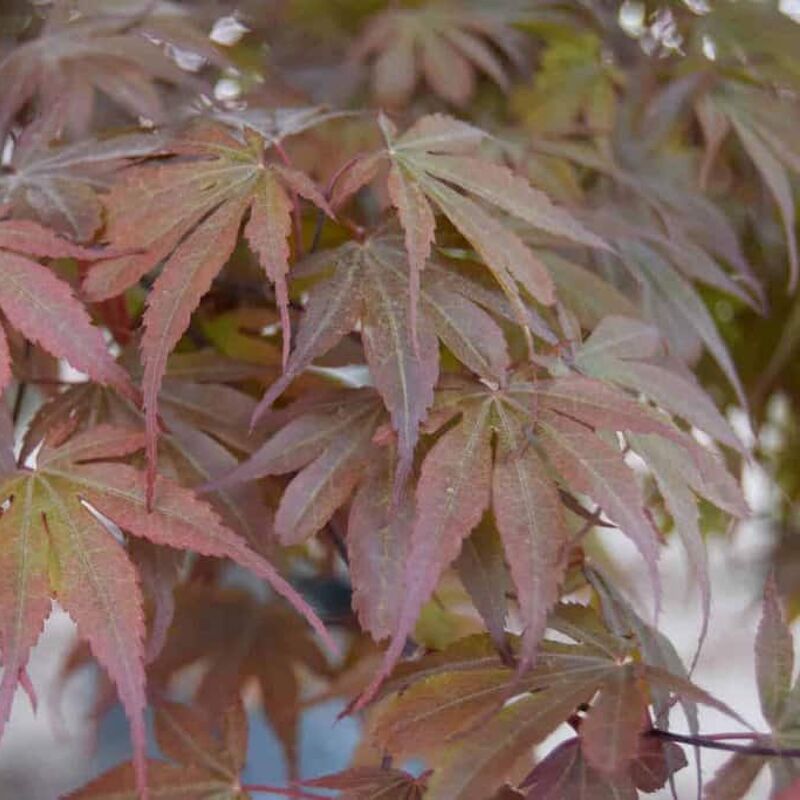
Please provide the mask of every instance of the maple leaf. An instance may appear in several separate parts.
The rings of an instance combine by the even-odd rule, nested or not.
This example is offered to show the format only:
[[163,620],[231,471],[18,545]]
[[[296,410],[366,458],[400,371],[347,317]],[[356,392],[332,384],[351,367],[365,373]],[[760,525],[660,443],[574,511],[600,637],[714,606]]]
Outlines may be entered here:
[[296,377],[360,323],[364,353],[373,380],[391,416],[398,438],[398,485],[402,485],[409,472],[420,424],[433,400],[433,390],[439,375],[439,351],[437,338],[447,345],[453,354],[475,373],[495,381],[502,380],[509,362],[503,332],[490,316],[469,297],[469,284],[452,274],[431,274],[423,287],[418,287],[422,312],[417,321],[416,350],[413,346],[411,325],[407,312],[411,291],[406,256],[399,237],[387,236],[367,239],[364,243],[347,243],[333,252],[321,253],[295,271],[303,276],[332,267],[333,274],[310,288],[309,299],[298,332],[296,345],[279,380],[273,384],[259,404],[254,419],[266,410]]
[[555,289],[547,268],[510,228],[488,213],[471,196],[527,224],[574,243],[597,248],[607,248],[602,240],[584,228],[565,210],[553,205],[546,195],[507,168],[477,156],[476,149],[486,134],[478,128],[442,115],[431,115],[420,119],[399,138],[387,117],[380,117],[390,163],[388,191],[405,232],[411,275],[412,322],[419,278],[429,255],[435,232],[435,219],[431,201],[475,249],[513,304],[522,325],[527,326],[520,286],[542,304],[552,305],[555,300]]
[[341,772],[302,782],[299,786],[306,789],[334,790],[340,792],[337,796],[338,800],[422,800],[425,794],[425,789],[429,772],[417,778],[404,771],[392,768],[372,767],[353,767]]
[[736,490],[730,499],[724,495],[733,482],[711,456],[668,422],[610,385],[576,375],[532,382],[523,376],[511,376],[503,388],[457,382],[441,392],[434,415],[437,428],[460,415],[459,423],[447,429],[424,457],[417,487],[417,508],[406,567],[404,597],[398,613],[396,629],[382,668],[355,707],[362,708],[395,664],[422,606],[432,593],[443,570],[457,557],[463,541],[491,506],[505,553],[525,627],[522,669],[531,662],[564,573],[570,534],[552,468],[565,487],[589,496],[637,547],[645,560],[658,601],[658,532],[645,510],[644,494],[618,448],[599,435],[605,430],[644,434],[674,446],[673,459],[683,458],[694,483],[723,507],[743,511]]
[[[659,173],[643,173],[627,170],[593,148],[587,147],[553,145],[536,141],[536,151],[566,159],[607,177],[610,185],[619,184],[620,194],[598,189],[593,199],[595,207],[586,219],[590,227],[616,248],[619,254],[618,264],[639,285],[643,317],[655,320],[677,354],[687,356],[704,344],[719,364],[745,406],[744,391],[727,347],[710,313],[693,285],[694,281],[706,283],[738,298],[755,308],[764,308],[763,293],[743,252],[736,233],[728,219],[708,198]],[[736,275],[729,275],[720,264],[729,264],[736,270]],[[618,283],[624,283],[624,279],[610,259]],[[618,200],[619,196],[636,199],[628,203]],[[669,232],[666,236],[661,229],[665,224]]]
[[638,758],[626,774],[611,776],[588,763],[580,746],[581,740],[577,738],[570,739],[553,750],[522,782],[521,788],[529,790],[526,797],[532,800],[618,800],[636,800],[639,796],[638,789],[648,792],[656,790],[664,785],[672,774],[686,765],[686,760],[681,749],[673,743],[665,744],[643,736]]
[[163,163],[139,165],[126,171],[107,198],[109,217],[107,237],[119,247],[133,247],[145,251],[100,263],[88,274],[83,289],[95,301],[117,295],[162,261],[166,261],[148,297],[141,347],[144,369],[142,385],[146,415],[149,484],[152,488],[156,465],[157,419],[157,398],[169,354],[188,326],[192,312],[234,250],[244,217],[250,210],[244,233],[271,281],[275,284],[283,331],[284,359],[290,345],[286,276],[290,262],[287,238],[291,231],[292,192],[307,198],[323,209],[328,208],[325,200],[306,175],[285,165],[264,161],[264,140],[247,130],[243,138],[217,124],[200,123],[179,137],[169,148],[175,157]]
[[[234,453],[251,453],[263,439],[264,431],[261,426],[248,435],[247,430],[255,404],[253,399],[232,387],[211,382],[224,376],[217,360],[198,360],[195,353],[173,355],[159,397],[165,430],[159,440],[161,472],[184,486],[195,487],[222,473],[232,471],[238,463]],[[96,384],[84,383],[69,387],[42,405],[32,419],[24,435],[20,457],[22,464],[47,437],[49,431],[63,429],[85,431],[99,423],[139,429],[144,425],[142,411],[136,404]],[[238,485],[221,488],[208,494],[207,499],[227,527],[243,537],[252,548],[263,555],[270,555],[273,538],[272,513],[258,487],[251,485]],[[171,618],[173,574],[156,569],[151,580],[146,580],[142,570],[154,567],[169,557],[154,545],[142,551],[143,562],[135,557],[139,551],[131,551],[142,574],[144,592],[153,601],[155,613],[148,643],[148,654],[157,650]],[[123,362],[136,357],[132,349],[122,353]]]
[[569,134],[582,124],[592,131],[598,133],[610,131],[614,122],[615,108],[615,85],[622,79],[616,68],[599,57],[603,42],[592,32],[582,32],[555,39],[543,53],[532,84],[515,90],[510,99],[510,107],[524,122],[527,128],[539,135]]
[[[214,716],[210,717],[189,706],[161,700],[155,705],[155,734],[160,750],[170,761],[149,760],[148,765],[148,777],[152,796],[174,798],[178,800],[248,800],[250,794],[241,789],[239,776],[244,766],[247,753],[247,716],[240,702],[227,706],[219,716],[221,723],[221,736],[216,736],[210,723]],[[95,779],[81,789],[68,795],[66,800],[135,800],[138,796],[135,764],[127,763],[114,768]]]
[[148,670],[150,681],[167,688],[171,677],[185,667],[202,661],[207,669],[194,695],[199,706],[213,715],[221,712],[254,678],[258,683],[262,708],[266,717],[282,745],[292,774],[296,774],[298,763],[298,740],[301,709],[302,671],[308,671],[318,677],[327,677],[331,671],[323,654],[308,632],[297,625],[293,613],[276,603],[261,604],[251,593],[236,589],[216,589],[189,584],[177,591],[175,617],[163,650]]
[[80,241],[90,241],[103,223],[103,206],[97,192],[111,184],[110,176],[128,161],[154,154],[163,143],[160,134],[123,134],[106,139],[90,139],[59,147],[42,147],[36,136],[23,137],[16,145],[6,172],[0,175],[0,204],[8,202],[11,215],[17,218],[32,218],[57,232],[71,236]]
[[333,646],[321,622],[301,597],[277,573],[272,566],[223,525],[212,509],[189,491],[163,477],[157,478],[152,509],[146,512],[145,476],[130,466],[109,460],[129,455],[143,447],[142,434],[128,429],[102,426],[74,437],[55,449],[45,442],[39,453],[35,471],[22,470],[4,479],[1,496],[8,505],[0,519],[0,535],[6,542],[0,562],[0,601],[4,621],[0,634],[4,669],[0,690],[0,721],[6,722],[18,680],[47,615],[54,595],[76,622],[80,635],[88,641],[93,653],[112,678],[132,726],[137,783],[144,796],[146,792],[144,711],[145,691],[142,603],[136,573],[121,544],[115,540],[102,520],[109,520],[133,536],[178,549],[190,549],[205,555],[230,558],[266,580],[304,614],[315,629]]
[[[545,640],[537,665],[517,681],[512,667],[502,661],[488,638],[482,634],[456,642],[444,650],[403,666],[384,689],[384,697],[370,712],[367,723],[368,739],[398,757],[418,756],[456,748],[465,736],[476,736],[483,723],[500,711],[508,696],[531,692],[555,694],[562,691],[567,696],[576,691],[585,700],[616,672],[615,662],[608,652],[599,652],[590,646],[555,644]],[[562,722],[581,701],[569,696],[562,711]],[[614,654],[625,653],[618,640]],[[518,649],[519,642],[511,638],[512,649]]]
[[0,133],[5,134],[19,112],[33,102],[38,115],[35,125],[46,140],[58,135],[64,126],[77,135],[86,134],[92,119],[96,92],[104,95],[133,116],[160,122],[164,116],[164,108],[154,81],[175,85],[198,84],[191,75],[181,69],[153,39],[170,43],[225,64],[225,59],[209,40],[186,23],[169,16],[133,8],[127,14],[79,13],[67,3],[55,3],[36,38],[20,44],[0,64],[0,82],[14,89],[5,93],[0,104]]
[[477,252],[511,302],[518,322],[528,331],[529,313],[523,300],[521,288],[544,305],[555,303],[555,287],[545,264],[525,244],[513,229],[485,210],[484,205],[491,206],[525,224],[572,243],[597,248],[608,248],[600,238],[583,227],[568,211],[554,205],[544,193],[533,188],[525,178],[480,156],[477,151],[487,134],[479,128],[442,114],[424,116],[399,137],[391,120],[381,114],[379,120],[387,146],[387,150],[358,159],[335,202],[341,204],[353,193],[373,179],[382,163],[389,161],[388,192],[404,231],[410,269],[410,316],[413,339],[420,277],[430,256],[436,228],[434,207],[442,212]]
[[[57,277],[51,270],[29,257],[42,258],[68,257],[92,261],[99,257],[98,251],[77,246],[59,237],[49,230],[29,221],[0,220],[0,269],[2,276],[0,283],[0,307],[8,321],[28,339],[58,358],[64,358],[75,368],[84,372],[99,383],[111,385],[130,397],[135,393],[127,373],[116,363],[108,351],[101,331],[93,325],[84,307],[75,296],[70,286]],[[12,377],[10,352],[4,331],[0,327],[0,392],[7,387]]]
[[499,14],[495,14],[423,5],[419,8],[387,11],[370,20],[352,49],[352,57],[359,63],[373,62],[372,89],[379,103],[391,107],[407,105],[421,76],[436,95],[459,108],[465,106],[474,93],[476,69],[485,74],[504,90],[508,88],[508,76],[499,54],[519,65],[521,58],[520,43],[514,30],[508,26]]
[[[536,745],[597,694],[581,727],[591,726],[584,740],[574,739],[575,757],[582,759],[597,746],[612,754],[613,774],[604,760],[602,768],[587,760],[582,768],[596,773],[599,783],[628,785],[636,798],[635,786],[649,792],[662,786],[672,773],[686,764],[679,746],[654,739],[644,727],[646,698],[659,687],[671,694],[708,705],[741,722],[734,711],[692,683],[653,665],[625,663],[636,643],[608,632],[589,607],[560,606],[553,617],[553,627],[575,643],[544,641],[536,665],[519,677],[501,659],[488,636],[480,635],[461,640],[442,651],[402,665],[385,688],[383,698],[371,709],[366,722],[369,740],[399,757],[433,753],[438,767],[431,781],[431,795],[444,800],[482,800],[506,780],[514,783],[522,761]],[[563,765],[553,776],[547,758],[530,776],[550,787],[542,772],[555,779],[567,768]],[[636,712],[637,720],[631,730],[627,713],[617,717],[612,708],[620,706]],[[627,691],[634,683],[639,689],[631,695]],[[604,731],[608,741],[591,731]],[[553,789],[553,800],[562,796]],[[575,794],[577,798],[595,796]]]

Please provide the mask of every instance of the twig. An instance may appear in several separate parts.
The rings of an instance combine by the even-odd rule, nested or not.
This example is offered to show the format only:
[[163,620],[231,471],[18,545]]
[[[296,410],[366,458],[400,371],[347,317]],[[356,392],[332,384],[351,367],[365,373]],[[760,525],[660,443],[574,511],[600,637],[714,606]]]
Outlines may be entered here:
[[[654,737],[683,744],[753,756],[783,758],[800,758],[800,748],[782,748],[759,744],[737,744],[730,741],[724,741],[718,737],[723,736],[727,739],[734,738],[744,738],[738,734],[730,735],[726,734],[703,736],[686,735],[658,729],[652,729],[646,734]],[[753,734],[754,739],[768,739],[767,735]]]

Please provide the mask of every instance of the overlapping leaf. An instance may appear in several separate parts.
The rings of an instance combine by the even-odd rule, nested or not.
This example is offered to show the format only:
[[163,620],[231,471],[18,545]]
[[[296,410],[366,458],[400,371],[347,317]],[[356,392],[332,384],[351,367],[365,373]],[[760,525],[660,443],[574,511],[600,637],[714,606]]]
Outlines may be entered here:
[[220,712],[238,698],[252,679],[258,683],[262,708],[283,747],[292,773],[296,775],[303,672],[308,672],[323,678],[331,672],[324,655],[307,631],[297,624],[293,614],[276,603],[261,604],[248,592],[235,589],[212,589],[201,586],[186,585],[177,591],[175,617],[163,650],[149,669],[150,680],[166,687],[172,677],[186,666],[202,663],[205,667],[203,678],[194,695],[199,706],[212,715]]
[[[202,714],[192,707],[160,700],[155,711],[155,733],[160,749],[169,761],[149,760],[148,773],[151,796],[175,798],[175,800],[247,800],[251,796],[240,788],[239,776],[244,766],[247,753],[247,715],[239,702],[225,708],[219,716],[221,723],[221,736],[216,736],[210,723],[216,717]],[[138,795],[134,764],[125,763],[103,774],[78,791],[68,795],[68,800],[137,800]]]
[[103,205],[96,192],[110,184],[112,174],[128,161],[150,155],[159,149],[163,138],[158,134],[124,134],[101,140],[91,139],[56,148],[43,147],[34,137],[32,141],[24,139],[15,147],[7,174],[0,174],[0,203],[9,203],[12,215],[19,218],[32,218],[60,233],[69,235],[80,241],[91,240],[103,223]]
[[519,783],[530,757],[530,749],[567,719],[575,722],[577,712],[591,702],[587,718],[581,722],[581,736],[554,750],[521,784],[532,798],[595,798],[595,789],[600,797],[638,797],[637,790],[652,792],[664,785],[672,774],[687,764],[680,747],[659,739],[651,730],[645,711],[650,690],[659,687],[676,696],[703,703],[739,719],[732,710],[690,682],[647,664],[624,663],[632,644],[603,631],[604,644],[598,648],[597,622],[587,608],[584,615],[570,613],[576,609],[567,607],[566,621],[576,644],[544,642],[536,666],[517,679],[496,653],[492,656],[489,638],[464,640],[439,653],[423,657],[417,664],[406,664],[369,717],[367,732],[375,744],[400,757],[422,753],[433,754],[439,767],[431,778],[431,793],[442,800],[479,800],[488,796],[503,782]]
[[[388,149],[356,161],[346,182],[346,191],[351,194],[373,179],[380,165],[389,159],[388,194],[404,230],[411,274],[410,311],[413,333],[420,275],[425,268],[434,240],[436,225],[434,209],[442,212],[476,251],[511,302],[518,322],[528,329],[528,312],[523,301],[522,289],[546,306],[555,301],[555,288],[546,266],[523,242],[514,230],[485,209],[487,205],[529,226],[541,230],[558,239],[595,248],[606,248],[605,242],[585,228],[567,211],[554,205],[544,193],[533,188],[526,179],[479,155],[477,149],[488,134],[474,126],[440,114],[423,117],[399,137],[388,117],[379,118]],[[347,195],[341,193],[337,202],[342,203]]]
[[146,791],[144,711],[145,701],[144,654],[141,597],[135,570],[123,547],[108,530],[106,520],[134,536],[179,549],[191,549],[205,555],[230,558],[266,580],[288,599],[330,643],[324,628],[312,610],[273,567],[222,524],[212,508],[169,479],[157,478],[151,510],[147,513],[145,475],[125,464],[110,460],[134,453],[143,446],[142,435],[129,429],[102,426],[74,437],[61,447],[42,446],[34,472],[22,470],[5,478],[2,489],[5,510],[0,520],[0,536],[5,542],[1,561],[0,600],[4,619],[0,639],[4,668],[0,692],[0,719],[7,720],[17,682],[55,597],[74,619],[97,659],[110,675],[131,722],[138,787]]
[[[73,367],[84,372],[99,383],[112,386],[131,397],[134,393],[129,377],[110,355],[101,331],[94,326],[84,306],[78,301],[69,285],[57,277],[52,270],[32,259],[67,257],[93,261],[99,257],[98,251],[75,246],[34,222],[6,220],[0,222],[0,307],[9,323],[30,340],[57,357],[66,359]],[[0,327],[0,391],[6,388],[12,376],[9,349],[4,331]]]
[[[758,89],[739,86],[732,82],[721,91],[707,98],[706,103],[723,114],[727,124],[726,132],[732,128],[778,207],[786,238],[789,266],[789,290],[796,288],[800,270],[796,229],[796,210],[793,190],[788,172],[800,172],[800,157],[794,143],[793,129],[798,119],[797,109],[793,105],[775,100]],[[721,138],[713,143],[716,149],[721,145]]]
[[145,250],[98,264],[87,277],[84,290],[95,300],[117,295],[166,258],[165,264],[149,295],[141,347],[144,367],[143,388],[148,438],[147,450],[151,480],[155,469],[157,429],[157,397],[169,355],[189,325],[191,314],[234,250],[244,217],[250,211],[244,233],[275,288],[283,327],[285,355],[290,343],[286,279],[289,257],[288,237],[291,230],[292,193],[308,198],[321,207],[328,205],[307,176],[287,166],[264,161],[264,141],[250,131],[243,140],[219,125],[199,123],[172,144],[173,160],[132,167],[110,193],[108,237],[118,246]]
[[510,379],[505,388],[492,389],[485,384],[456,384],[442,393],[434,416],[439,426],[459,415],[461,419],[438,439],[423,462],[417,487],[417,506],[405,576],[405,594],[398,614],[397,627],[383,666],[361,703],[372,694],[394,665],[425,601],[430,597],[443,570],[457,557],[463,541],[491,506],[515,586],[524,625],[523,664],[530,664],[563,576],[570,538],[556,476],[567,490],[587,494],[636,545],[646,560],[653,588],[658,597],[658,533],[645,508],[645,498],[632,470],[627,466],[618,447],[603,439],[602,431],[643,432],[673,444],[690,465],[698,458],[717,479],[724,470],[712,461],[707,463],[690,439],[628,396],[599,381],[573,376],[535,382],[522,376]]
[[321,254],[299,269],[304,273],[332,266],[332,274],[311,288],[309,300],[298,331],[297,342],[281,378],[273,384],[259,405],[256,418],[277,398],[296,377],[360,323],[364,352],[373,380],[389,411],[397,434],[400,466],[398,479],[403,480],[409,471],[419,427],[433,401],[433,390],[439,374],[439,338],[472,372],[495,381],[501,381],[509,362],[502,331],[488,314],[469,297],[469,284],[458,281],[457,275],[430,275],[421,290],[421,311],[417,323],[415,349],[408,314],[410,292],[408,268],[401,241],[395,237],[379,237],[360,243],[348,243],[332,253]]
[[504,59],[519,63],[521,52],[519,35],[497,14],[479,12],[462,9],[456,10],[432,6],[422,6],[414,9],[390,10],[378,15],[369,22],[353,49],[353,57],[359,62],[372,62],[372,90],[380,104],[390,107],[405,106],[410,100],[421,77],[434,93],[455,106],[464,107],[475,93],[475,71],[483,73],[504,89],[508,88],[509,79]]
[[384,418],[383,407],[375,393],[370,390],[333,392],[297,409],[286,424],[249,458],[231,472],[222,475],[208,487],[216,490],[266,476],[298,472],[283,493],[275,518],[275,532],[284,544],[299,544],[322,528],[337,509],[348,500],[368,468],[379,456],[380,449],[372,440]]
[[432,203],[472,245],[512,302],[523,325],[526,319],[520,287],[545,305],[553,304],[555,297],[553,282],[546,267],[510,228],[485,211],[481,203],[487,204],[535,228],[571,242],[598,248],[607,247],[601,239],[587,230],[566,211],[553,205],[544,193],[534,189],[526,180],[507,169],[477,156],[476,151],[485,134],[482,130],[442,115],[432,115],[421,119],[398,138],[389,120],[382,118],[390,162],[389,193],[405,232],[412,278],[412,319],[418,276],[424,268],[434,238],[435,224]]
[[39,35],[15,48],[0,65],[0,81],[9,88],[0,103],[0,132],[7,133],[10,123],[27,104],[35,102],[39,117],[36,124],[45,132],[45,139],[57,135],[65,125],[72,133],[85,134],[91,124],[96,92],[104,95],[135,118],[143,117],[156,122],[163,119],[165,110],[155,82],[159,81],[174,85],[191,83],[191,76],[179,67],[154,40],[167,41],[222,64],[225,60],[211,42],[185,21],[169,15],[133,8],[128,13],[82,14],[67,3],[55,3]]

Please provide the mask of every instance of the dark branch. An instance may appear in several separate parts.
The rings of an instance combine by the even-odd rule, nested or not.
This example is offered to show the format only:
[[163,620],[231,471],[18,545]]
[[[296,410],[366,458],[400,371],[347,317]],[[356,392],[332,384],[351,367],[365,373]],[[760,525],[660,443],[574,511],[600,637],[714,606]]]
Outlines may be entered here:
[[[647,735],[683,744],[753,756],[781,758],[800,758],[800,748],[781,748],[758,743],[754,744],[739,744],[729,741],[724,741],[714,736],[688,735],[657,729],[651,729]],[[757,742],[768,740],[768,736],[755,734],[754,737]],[[737,733],[730,738],[739,738]]]

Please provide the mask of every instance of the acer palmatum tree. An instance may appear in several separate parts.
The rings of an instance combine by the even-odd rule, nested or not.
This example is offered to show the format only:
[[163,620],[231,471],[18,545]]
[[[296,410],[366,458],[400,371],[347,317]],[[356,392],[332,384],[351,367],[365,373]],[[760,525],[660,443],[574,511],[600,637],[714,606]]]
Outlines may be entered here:
[[[132,760],[65,792],[70,798],[244,798],[266,793],[291,797],[600,800],[675,791],[675,773],[695,765],[697,792],[712,800],[740,799],[769,770],[774,798],[800,797],[800,688],[793,669],[798,480],[800,307],[797,298],[796,189],[800,26],[773,3],[455,2],[185,2],[14,1],[3,8],[0,72],[0,384],[5,400],[0,417],[0,731],[19,693],[36,697],[27,664],[54,602],[76,622],[78,641],[62,675],[93,659],[100,665],[96,716],[118,699],[131,723]],[[691,680],[713,619],[705,537],[751,518],[739,476],[757,465],[775,485],[767,532],[776,563],[750,565],[766,588],[754,645],[758,694],[768,731]],[[363,720],[363,740],[352,764],[335,774],[310,779],[299,771],[299,725],[305,709],[331,698]],[[697,647],[685,663],[660,627],[661,552],[673,538],[682,544],[698,598]],[[281,743],[290,776],[284,787],[245,782],[250,706],[261,708]],[[709,747],[733,753],[715,775],[704,773],[699,753]],[[732,720],[730,733],[703,729],[702,706]],[[639,561],[617,558],[626,537]],[[144,722],[148,706],[155,718],[153,743]],[[549,744],[566,722],[572,734]]]

